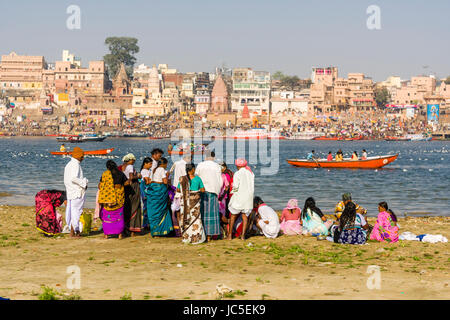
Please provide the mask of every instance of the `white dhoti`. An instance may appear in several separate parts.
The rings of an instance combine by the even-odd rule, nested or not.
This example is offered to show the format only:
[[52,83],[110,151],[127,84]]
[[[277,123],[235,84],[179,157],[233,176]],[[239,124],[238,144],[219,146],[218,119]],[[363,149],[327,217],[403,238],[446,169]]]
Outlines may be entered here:
[[81,215],[83,212],[83,208],[85,200],[85,196],[82,196],[84,197],[68,200],[67,201],[67,202],[65,214],[66,223],[69,227],[69,230],[71,226],[75,232],[82,232],[79,228],[79,223]]
[[278,236],[280,228],[275,225],[267,224],[266,224],[262,219],[258,221],[258,225],[261,229],[261,230],[265,237],[270,238],[275,238]]
[[244,214],[248,217],[251,214],[252,210],[253,209],[236,209],[231,206],[228,207],[228,208],[231,214],[236,215],[243,213]]

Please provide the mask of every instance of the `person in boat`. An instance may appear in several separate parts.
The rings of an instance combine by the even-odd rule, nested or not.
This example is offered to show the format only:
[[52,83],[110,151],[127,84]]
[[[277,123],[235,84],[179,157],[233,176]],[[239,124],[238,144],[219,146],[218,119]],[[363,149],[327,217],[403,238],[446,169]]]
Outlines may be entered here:
[[301,215],[302,221],[302,235],[311,235],[316,236],[321,235],[325,236],[329,234],[329,229],[333,223],[333,222],[327,219],[322,212],[316,205],[314,198],[310,197],[306,199],[304,207]]
[[370,236],[370,240],[376,240],[382,242],[398,242],[399,233],[399,229],[397,225],[397,218],[394,212],[388,208],[388,204],[385,202],[380,202],[378,205],[378,209],[379,213],[377,219]]
[[219,164],[214,161],[215,157],[215,152],[211,151],[204,162],[199,163],[196,169],[196,173],[201,179],[205,187],[205,191],[202,195],[201,213],[203,224],[208,241],[210,241],[213,236],[218,236],[221,234],[220,227],[220,218],[218,197],[222,186],[222,170]]
[[62,144],[60,148],[60,152],[66,152],[67,150],[64,144]]
[[79,237],[81,233],[79,226],[80,218],[82,214],[85,200],[86,190],[88,186],[88,179],[84,177],[82,168],[81,167],[81,163],[84,159],[84,152],[80,147],[75,147],[73,150],[70,162],[65,166],[64,175],[64,182],[66,190],[67,202],[65,215],[66,223],[70,228],[70,233],[72,237]]
[[343,153],[341,149],[340,148],[336,154],[335,159],[337,161],[343,161]]
[[170,153],[173,149],[173,145],[170,143],[169,142],[168,149],[168,153]]
[[139,182],[140,174],[137,173],[134,167],[136,159],[132,153],[128,153],[122,160],[123,161],[122,170],[126,177],[130,182],[125,188],[125,204],[124,211],[126,226],[127,230],[131,233],[131,236],[133,236],[137,233],[141,232],[142,228],[142,210],[141,205],[140,184]]
[[102,228],[106,239],[110,235],[118,235],[119,239],[122,239],[125,229],[125,215],[124,211],[125,201],[125,186],[128,186],[131,182],[122,171],[121,172],[113,160],[108,160],[106,164],[107,170],[103,172],[100,182],[98,186],[99,190],[99,194],[98,201],[101,207],[100,218],[102,222]]
[[147,198],[144,190],[147,185],[151,183],[151,172],[150,172],[153,162],[152,158],[148,157],[145,157],[141,166],[140,174],[141,174],[140,188],[140,192],[143,205],[143,219],[142,228],[145,229],[148,227],[147,200]]
[[280,227],[279,218],[276,212],[270,207],[266,204],[264,202],[260,197],[255,197],[253,201],[254,202],[253,206],[256,213],[255,226],[263,233],[265,237],[270,238],[276,238],[280,231]]
[[331,151],[330,150],[327,157],[327,161],[333,161],[333,156]]
[[182,240],[183,243],[199,244],[206,241],[206,235],[203,226],[200,209],[201,205],[201,193],[206,192],[202,181],[200,177],[195,175],[195,164],[186,164],[185,167],[187,174],[180,177],[180,180],[177,186],[177,191],[182,195],[180,207],[180,228]]
[[315,152],[313,149],[307,156],[307,160],[316,160],[317,158],[315,154]]
[[233,235],[234,224],[238,216],[241,215],[243,228],[240,235],[242,240],[244,240],[247,229],[248,217],[251,213],[253,208],[254,186],[254,174],[247,165],[247,160],[240,158],[235,160],[235,164],[238,170],[234,173],[231,192],[232,194],[228,207],[231,214],[227,240],[231,240]]
[[[229,225],[230,213],[228,207],[229,201],[231,196],[231,192],[233,176],[233,172],[229,169],[224,161],[221,161],[220,163],[222,171],[222,185],[218,200],[219,200],[219,210],[221,217],[221,221],[222,225]],[[226,227],[226,233],[228,233],[228,229]]]
[[168,161],[165,157],[161,157],[156,168],[153,171],[151,183],[145,187],[144,191],[147,197],[147,201],[148,223],[149,223],[151,236],[167,236],[174,230],[169,206],[168,189],[168,179],[166,170]]
[[362,155],[361,160],[366,160],[367,158],[367,152],[364,148],[362,151]]
[[338,221],[340,217],[345,208],[346,205],[351,202],[355,205],[357,212],[363,215],[367,214],[367,210],[360,206],[352,200],[352,194],[347,192],[342,195],[342,201],[339,202],[335,207],[335,217],[336,217]]
[[354,203],[350,202],[346,206],[342,214],[339,222],[339,226],[334,235],[335,242],[345,244],[364,244],[367,239],[367,230],[369,230],[369,226],[366,221],[364,217],[359,213],[357,213],[356,207]]
[[301,211],[299,207],[298,208],[298,203],[297,199],[290,199],[287,204],[287,205],[283,210],[280,219],[280,228],[283,234],[288,235],[302,235],[301,215]]
[[351,160],[355,161],[359,160],[359,158],[356,151],[354,151],[352,155]]
[[42,190],[37,193],[35,197],[36,221],[36,229],[40,232],[47,236],[52,236],[60,234],[62,232],[63,224],[63,220],[61,215],[57,212],[56,208],[61,206],[62,204],[66,204],[66,192],[58,190]]

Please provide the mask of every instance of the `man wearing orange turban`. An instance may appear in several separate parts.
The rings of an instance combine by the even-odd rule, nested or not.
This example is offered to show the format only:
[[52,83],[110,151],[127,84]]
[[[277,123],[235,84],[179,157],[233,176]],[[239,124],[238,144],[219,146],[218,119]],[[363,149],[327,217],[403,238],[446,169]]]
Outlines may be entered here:
[[83,175],[81,164],[84,158],[84,152],[80,147],[75,147],[72,152],[72,158],[66,166],[64,172],[64,182],[66,189],[67,198],[66,213],[66,223],[70,230],[71,236],[79,236],[81,231],[79,225],[80,219],[83,209],[88,181]]

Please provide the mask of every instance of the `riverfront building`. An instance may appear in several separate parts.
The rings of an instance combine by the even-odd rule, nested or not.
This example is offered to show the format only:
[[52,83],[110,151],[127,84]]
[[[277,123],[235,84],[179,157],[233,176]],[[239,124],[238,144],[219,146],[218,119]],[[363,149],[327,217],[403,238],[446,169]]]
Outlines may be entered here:
[[269,112],[270,102],[271,77],[269,72],[261,71],[255,71],[250,68],[234,68],[232,75],[232,82],[233,90],[231,94],[231,106],[232,110],[240,114],[242,114],[245,105],[247,105],[249,112],[253,114],[255,112],[260,115]]

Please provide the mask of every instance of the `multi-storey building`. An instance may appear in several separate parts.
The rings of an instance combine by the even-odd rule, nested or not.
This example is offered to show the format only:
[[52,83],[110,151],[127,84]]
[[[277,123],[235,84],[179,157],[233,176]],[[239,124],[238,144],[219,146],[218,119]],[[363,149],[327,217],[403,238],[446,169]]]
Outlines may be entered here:
[[0,65],[0,88],[4,90],[8,89],[31,90],[37,90],[42,88],[42,75],[45,68],[47,68],[47,64],[43,56],[31,56],[19,55],[12,51],[9,55],[2,55],[2,59]]
[[208,73],[203,72],[196,75],[195,82],[195,93],[194,100],[195,112],[199,114],[204,114],[210,109],[211,101],[211,88],[210,81]]
[[309,89],[305,89],[301,91],[293,91],[281,90],[273,91],[271,95],[271,113],[274,115],[285,113],[292,113],[308,115],[308,111]]
[[[104,61],[90,61],[88,68],[82,68],[80,59],[76,59],[65,50],[63,50],[63,61],[56,61],[52,69],[43,70],[43,88],[45,91],[58,94],[63,93],[67,94],[72,91],[73,91],[75,95],[82,94],[97,95],[101,95],[108,89],[108,78]],[[78,60],[80,64],[73,62]]]
[[405,105],[414,104],[425,105],[425,96],[430,96],[434,94],[436,90],[436,79],[430,75],[430,77],[424,76],[419,76],[417,77],[412,77],[410,82],[400,88],[396,90],[396,94],[392,98],[392,103],[399,105]]
[[365,77],[363,73],[348,73],[348,85],[350,94],[349,99],[350,108],[354,111],[369,111],[376,107],[375,99],[374,86],[372,79]]
[[261,71],[255,71],[250,68],[234,68],[232,75],[232,82],[233,90],[231,96],[231,106],[233,111],[241,113],[246,105],[250,113],[254,113],[261,114],[269,112],[270,102],[271,77],[269,72]]

